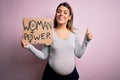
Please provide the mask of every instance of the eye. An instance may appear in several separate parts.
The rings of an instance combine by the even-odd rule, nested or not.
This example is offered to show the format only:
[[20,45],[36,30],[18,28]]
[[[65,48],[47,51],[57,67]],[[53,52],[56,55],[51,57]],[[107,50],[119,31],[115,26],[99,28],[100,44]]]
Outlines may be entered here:
[[60,13],[63,12],[59,9],[58,8],[57,13]]
[[64,12],[64,14],[69,14],[66,12]]
[[65,14],[69,14],[69,12],[65,10],[64,13]]

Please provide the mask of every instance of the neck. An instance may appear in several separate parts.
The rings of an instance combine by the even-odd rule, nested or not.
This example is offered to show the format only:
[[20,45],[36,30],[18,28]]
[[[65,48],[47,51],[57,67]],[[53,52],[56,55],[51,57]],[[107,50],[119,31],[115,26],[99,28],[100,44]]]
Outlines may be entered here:
[[62,30],[66,30],[67,29],[65,24],[63,25],[58,25],[57,28]]

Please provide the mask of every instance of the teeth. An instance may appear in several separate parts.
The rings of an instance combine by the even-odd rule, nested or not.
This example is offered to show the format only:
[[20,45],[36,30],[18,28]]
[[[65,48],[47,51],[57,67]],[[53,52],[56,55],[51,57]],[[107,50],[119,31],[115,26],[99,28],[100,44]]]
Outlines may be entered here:
[[60,21],[61,20],[65,19],[63,17],[59,17]]

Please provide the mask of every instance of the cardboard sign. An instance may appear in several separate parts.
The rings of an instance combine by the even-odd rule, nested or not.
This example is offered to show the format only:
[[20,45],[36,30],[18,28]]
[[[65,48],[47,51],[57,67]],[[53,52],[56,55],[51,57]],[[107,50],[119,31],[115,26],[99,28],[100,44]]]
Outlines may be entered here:
[[53,24],[52,19],[48,18],[23,18],[23,32],[22,37],[23,39],[28,41],[29,43],[34,44],[38,43],[43,44],[49,45],[52,44],[53,36],[52,32]]

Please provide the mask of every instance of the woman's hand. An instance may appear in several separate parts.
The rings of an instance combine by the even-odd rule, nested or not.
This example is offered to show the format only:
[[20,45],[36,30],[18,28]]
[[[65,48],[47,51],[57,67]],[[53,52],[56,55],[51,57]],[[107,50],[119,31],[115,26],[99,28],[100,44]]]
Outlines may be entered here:
[[88,28],[87,28],[86,33],[88,42],[89,41],[93,39],[93,38],[92,34]]
[[26,40],[21,40],[21,46],[24,48],[26,48],[27,44],[28,46],[28,41]]

